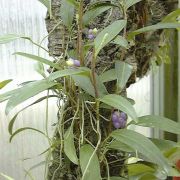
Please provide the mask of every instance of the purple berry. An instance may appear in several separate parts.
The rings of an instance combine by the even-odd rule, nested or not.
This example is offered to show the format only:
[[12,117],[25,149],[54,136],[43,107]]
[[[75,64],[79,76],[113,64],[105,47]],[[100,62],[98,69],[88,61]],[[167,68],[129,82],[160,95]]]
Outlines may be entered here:
[[88,39],[93,40],[95,37],[93,34],[88,34]]
[[114,122],[113,124],[116,129],[119,129],[121,126],[122,125],[118,122]]
[[74,60],[74,66],[79,67],[80,67],[80,61],[78,60]]
[[124,112],[114,111],[112,114],[112,118],[113,126],[117,129],[121,128],[125,128],[127,120],[127,116]]
[[123,119],[127,119],[127,114],[123,112],[121,112],[120,115]]
[[126,124],[126,120],[122,118],[119,119],[120,127],[121,128],[125,128]]
[[75,66],[78,67],[80,66],[80,61],[78,60],[72,59],[74,58],[69,58],[67,62],[66,60],[66,64],[71,67]]

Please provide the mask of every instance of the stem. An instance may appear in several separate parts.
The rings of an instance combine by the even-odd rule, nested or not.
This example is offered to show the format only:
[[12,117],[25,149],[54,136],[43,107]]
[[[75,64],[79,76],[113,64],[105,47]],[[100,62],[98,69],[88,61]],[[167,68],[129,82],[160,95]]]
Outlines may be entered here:
[[93,55],[91,65],[91,70],[92,82],[94,89],[95,93],[95,97],[98,98],[99,97],[97,85],[96,78],[95,68],[96,62],[95,51],[95,47],[93,50]]
[[[128,21],[127,20],[127,14],[126,10],[124,6],[120,4],[120,9],[122,9],[123,13],[124,20]],[[123,48],[122,53],[120,60],[123,61],[124,58],[126,53],[126,49],[124,49]],[[127,32],[127,24],[124,28],[123,33],[123,37],[126,38]]]
[[[49,137],[48,126],[49,119],[48,116],[49,112],[48,114],[49,108],[49,100],[48,102],[49,98],[48,100],[49,94],[49,89],[47,92],[46,105],[46,122],[45,126],[46,136]],[[49,145],[51,145],[50,139],[49,141]],[[49,138],[48,137],[48,139],[49,139]]]
[[78,16],[79,14],[78,21],[78,54],[81,65],[82,66],[84,65],[83,54],[83,43],[82,38],[83,22],[83,0],[80,0],[79,9],[79,11]]
[[101,142],[101,136],[100,127],[100,123],[99,119],[100,121],[99,114],[99,103],[100,103],[97,99],[96,104],[96,111],[97,125],[98,140],[98,141],[96,146],[91,156],[92,157],[90,157],[85,169],[81,180],[86,180],[84,179],[89,166],[93,158],[99,147]]
[[81,105],[82,110],[82,114],[81,112],[82,118],[81,117],[82,122],[81,133],[81,144],[85,143],[84,142],[84,122],[85,124],[84,117],[84,103],[82,100],[82,107]]
[[108,179],[106,180],[110,180],[110,174],[109,165],[107,159],[104,157],[106,165],[107,170],[107,174],[108,178],[107,176]]

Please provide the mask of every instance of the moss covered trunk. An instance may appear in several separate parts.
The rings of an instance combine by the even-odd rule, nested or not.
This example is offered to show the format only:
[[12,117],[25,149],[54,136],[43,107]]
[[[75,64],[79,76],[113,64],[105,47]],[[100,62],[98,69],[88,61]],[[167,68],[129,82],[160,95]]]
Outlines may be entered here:
[[[64,152],[63,143],[64,132],[71,126],[72,120],[74,124],[75,146],[77,151],[77,156],[79,153],[79,148],[81,143],[88,143],[95,147],[100,136],[99,135],[96,128],[97,124],[96,119],[96,104],[91,103],[91,97],[87,97],[81,94],[78,94],[75,86],[70,87],[71,91],[68,89],[65,90],[70,93],[64,100],[64,106],[59,107],[57,128],[53,138],[56,145],[52,152],[52,161],[49,165],[48,172],[48,180],[79,180],[82,175],[79,166],[71,162]],[[161,32],[137,36],[134,46],[128,50],[125,50],[111,44],[105,47],[101,52],[95,68],[96,68],[97,75],[114,66],[114,61],[118,59],[133,65],[134,70],[125,88],[120,94],[126,97],[126,88],[136,81],[136,77],[143,77],[149,69],[150,60],[155,50],[159,45],[159,37]],[[46,20],[47,29],[49,36],[49,42],[48,46],[51,56],[55,57],[61,64],[60,57],[64,56],[65,59],[65,49],[76,49],[76,42],[69,42],[69,35],[67,29],[62,25],[60,14],[61,0],[52,0],[52,12],[53,18],[50,19],[48,14]],[[154,24],[160,21],[162,17],[166,14],[165,5],[169,5],[169,1],[153,0],[145,0],[130,9],[127,15],[128,19],[127,32],[144,26]],[[114,150],[110,150],[106,152],[106,149],[101,149],[101,142],[100,144],[97,153],[100,163],[102,177],[105,178],[108,176],[107,172],[107,164],[109,164],[109,168],[110,176],[124,176],[127,174],[126,169],[124,166],[124,161],[126,154],[120,151]],[[111,116],[114,109],[104,109],[100,111],[100,117],[98,117],[100,121],[101,141],[102,143],[114,128],[111,121]],[[103,15],[95,19],[87,28],[100,28],[106,26],[115,20],[122,19],[123,15],[115,8],[113,12],[103,14]],[[115,82],[111,82],[106,84],[107,89],[109,93],[114,93],[115,89]],[[86,0],[84,3],[85,7],[88,7],[90,0]],[[83,32],[83,36],[85,36],[85,32]],[[118,1],[112,1],[115,3]]]

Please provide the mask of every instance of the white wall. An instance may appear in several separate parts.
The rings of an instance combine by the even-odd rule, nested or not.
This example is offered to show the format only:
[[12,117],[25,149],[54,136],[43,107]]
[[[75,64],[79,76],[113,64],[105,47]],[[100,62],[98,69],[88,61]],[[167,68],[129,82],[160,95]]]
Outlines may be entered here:
[[[17,180],[24,180],[24,168],[26,169],[45,159],[42,157],[34,157],[36,156],[42,152],[46,149],[48,144],[45,138],[35,132],[27,131],[19,135],[15,138],[11,144],[8,143],[9,135],[7,130],[7,126],[10,119],[22,106],[20,106],[11,113],[9,117],[6,117],[4,113],[5,103],[0,104],[0,172],[11,176]],[[11,33],[16,34],[20,34],[32,37],[33,41],[39,42],[43,37],[47,35],[44,19],[46,15],[46,8],[42,5],[36,0],[0,0],[0,35]],[[17,40],[17,41],[4,45],[0,45],[0,81],[11,78],[15,80],[6,88],[0,91],[0,95],[4,91],[15,88],[19,84],[24,81],[38,79],[42,78],[34,71],[34,65],[35,63],[29,60],[21,58],[22,57],[11,55],[16,51],[20,51],[37,54],[38,48],[34,46],[29,42],[24,40]],[[28,126],[41,129],[43,132],[45,129],[45,111],[43,107],[46,103],[41,103],[21,113],[18,118],[15,124],[15,128],[18,128]],[[43,168],[39,168],[33,172],[35,179],[39,180],[43,179]],[[50,108],[50,123],[56,122],[55,116],[53,116],[56,112],[54,108]],[[34,156],[32,160],[23,161],[24,158],[30,158]],[[41,50],[41,56],[46,56],[48,55]],[[0,179],[4,179],[1,176]],[[30,103],[28,101],[26,104]],[[47,41],[44,43],[47,44]]]

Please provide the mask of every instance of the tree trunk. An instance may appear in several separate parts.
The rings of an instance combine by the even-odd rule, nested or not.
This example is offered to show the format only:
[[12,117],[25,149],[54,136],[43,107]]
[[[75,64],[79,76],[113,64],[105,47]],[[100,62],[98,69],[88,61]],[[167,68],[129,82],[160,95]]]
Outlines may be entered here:
[[[127,87],[136,81],[136,77],[143,77],[149,69],[149,63],[154,51],[159,45],[159,37],[161,32],[156,32],[156,33],[137,36],[136,43],[131,49],[125,51],[115,45],[108,45],[102,50],[99,56],[98,62],[96,65],[96,72],[99,74],[105,70],[107,70],[113,66],[113,60],[120,59],[134,66],[134,72],[127,83]],[[127,31],[135,30],[144,26],[159,22],[166,13],[164,5],[165,5],[165,1],[157,0],[146,0],[131,8],[128,12],[128,22]],[[50,55],[57,59],[64,54],[64,50],[66,46],[66,41],[68,41],[68,32],[61,22],[60,12],[61,0],[52,0],[52,13],[53,17],[51,20],[48,14],[46,20],[47,29],[49,36],[49,46]],[[55,148],[52,153],[52,163],[49,163],[48,175],[47,176],[48,180],[71,180],[80,179],[81,175],[80,167],[72,163],[65,155],[63,151],[62,145],[60,142]],[[127,174],[126,169],[124,166],[125,153],[115,150],[111,150],[106,153],[105,156],[109,164],[110,176],[121,176]],[[86,28],[96,28],[101,29],[106,23],[106,26],[115,20],[123,18],[122,14],[115,8],[110,17],[108,12],[103,14],[102,16],[98,18]],[[97,135],[91,127],[92,125],[90,119],[91,117],[88,108],[93,116],[94,110],[93,105],[88,105],[84,110],[84,115],[86,118],[84,132],[88,132],[86,138],[95,146],[97,142]],[[61,107],[58,113],[58,119],[60,123],[65,122],[74,116],[75,111],[76,111],[74,102],[67,98],[65,105]],[[102,117],[100,120],[100,127],[103,141],[114,128],[111,122],[111,115],[113,110],[109,110],[105,109],[100,114],[110,121],[105,121]],[[101,161],[101,174],[103,178],[107,177],[106,162]],[[78,121],[75,121],[74,133],[79,138],[81,129]],[[115,82],[107,83],[106,85],[108,92],[114,92],[115,86],[114,88]],[[58,141],[61,136],[61,132],[58,128],[58,123],[57,125],[57,129],[54,135],[54,141]],[[74,49],[77,46],[73,43],[68,45],[68,48]],[[65,130],[72,124],[68,121],[64,126]],[[90,0],[84,1],[85,6],[89,6]],[[126,87],[120,95],[126,96]],[[78,152],[78,142],[74,142]],[[77,97],[75,92],[72,96]],[[93,0],[91,1],[95,2],[97,1]]]

